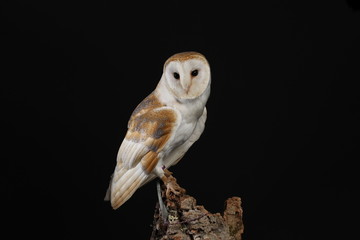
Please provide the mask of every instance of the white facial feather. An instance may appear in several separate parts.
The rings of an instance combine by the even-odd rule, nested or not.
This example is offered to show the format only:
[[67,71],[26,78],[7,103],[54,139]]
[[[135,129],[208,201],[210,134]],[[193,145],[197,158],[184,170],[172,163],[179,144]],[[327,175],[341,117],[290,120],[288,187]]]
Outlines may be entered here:
[[181,61],[176,61],[170,62],[165,68],[164,77],[167,85],[170,91],[179,99],[193,99],[199,97],[206,89],[209,84],[210,78],[210,70],[209,65],[205,65],[203,61],[198,59],[191,59],[183,62]]
[[116,166],[107,195],[114,209],[118,208],[130,198],[138,188],[150,181],[155,177],[159,177],[167,185],[167,178],[164,173],[164,167],[168,168],[176,164],[184,155],[194,142],[198,140],[204,130],[207,114],[205,105],[210,94],[210,86],[211,78],[210,67],[206,59],[202,54],[194,52],[186,52],[173,55],[165,62],[162,76],[155,90],[139,104],[130,117],[127,133],[119,149]]

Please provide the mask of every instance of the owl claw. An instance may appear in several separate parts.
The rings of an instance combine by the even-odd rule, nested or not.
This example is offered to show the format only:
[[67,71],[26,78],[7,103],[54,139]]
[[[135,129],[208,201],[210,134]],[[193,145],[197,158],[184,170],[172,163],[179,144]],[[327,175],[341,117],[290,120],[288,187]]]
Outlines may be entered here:
[[175,179],[171,176],[167,178],[166,178],[164,182],[166,189],[165,194],[168,199],[174,196],[178,196],[185,192],[186,191],[177,184]]
[[173,173],[167,169],[166,170],[165,165],[163,169],[163,170],[166,177],[169,178]]
[[166,188],[165,194],[166,196],[166,198],[171,198],[171,196],[178,196],[185,192],[185,190],[178,185],[175,178],[171,175],[174,174],[168,170],[165,166],[162,167],[164,176],[161,178]]
[[169,181],[171,182],[169,182],[165,184],[166,186],[166,197],[169,198],[173,195],[171,194],[178,196],[181,194],[181,189],[176,183]]

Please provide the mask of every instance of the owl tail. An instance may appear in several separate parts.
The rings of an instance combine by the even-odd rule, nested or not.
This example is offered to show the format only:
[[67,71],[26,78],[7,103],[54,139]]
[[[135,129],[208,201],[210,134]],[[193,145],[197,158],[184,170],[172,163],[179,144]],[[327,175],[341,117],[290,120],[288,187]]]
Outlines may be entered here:
[[142,169],[141,164],[139,164],[135,167],[130,169],[123,168],[121,163],[118,163],[115,169],[114,173],[110,182],[110,185],[104,200],[110,200],[112,205],[113,209],[117,209],[123,204],[134,194],[137,189],[145,183],[149,175]]

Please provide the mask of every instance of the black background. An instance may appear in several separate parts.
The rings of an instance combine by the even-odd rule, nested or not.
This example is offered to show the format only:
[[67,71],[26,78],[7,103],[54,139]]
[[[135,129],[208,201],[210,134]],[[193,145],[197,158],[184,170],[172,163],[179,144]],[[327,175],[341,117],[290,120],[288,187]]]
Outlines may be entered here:
[[232,196],[240,196],[243,202],[245,231],[243,239],[346,239],[356,232],[355,194],[359,190],[355,180],[358,171],[354,164],[359,160],[359,90],[356,86],[359,76],[360,15],[357,1],[247,1],[243,2],[211,1],[152,1],[127,3],[117,1],[1,1],[1,134],[3,141],[1,153],[2,208],[2,233],[9,239],[18,239],[22,236],[51,239],[149,239],[154,208],[156,203],[155,180],[138,190],[132,198],[115,212],[103,198],[114,166],[118,148],[124,136],[129,116],[138,103],[154,89],[161,75],[164,61],[175,52],[194,50],[203,53],[210,61],[212,72],[212,90],[208,105],[208,121],[203,135],[179,164],[171,169],[182,186],[211,212],[222,212],[225,199]]

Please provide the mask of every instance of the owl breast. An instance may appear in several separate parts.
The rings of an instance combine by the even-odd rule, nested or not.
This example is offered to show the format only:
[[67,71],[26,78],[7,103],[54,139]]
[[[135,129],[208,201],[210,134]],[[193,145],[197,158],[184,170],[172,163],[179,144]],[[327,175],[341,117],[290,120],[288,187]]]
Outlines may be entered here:
[[189,143],[189,139],[190,139],[193,133],[196,126],[196,122],[188,123],[183,122],[179,126],[176,132],[175,133],[174,139],[170,146],[163,154],[163,159],[162,157],[163,163],[160,164],[165,165],[165,166],[169,167],[175,164],[183,156],[193,143]]
[[196,122],[184,122],[182,123],[181,123],[176,133],[176,138],[180,141],[175,145],[180,145],[190,138],[195,128],[196,124]]
[[205,106],[208,96],[208,94],[203,94],[203,95],[196,99],[192,100],[186,100],[180,104],[178,104],[175,108],[179,110],[181,113],[181,122],[176,132],[176,138],[177,138],[183,142],[190,138],[191,134],[192,135],[197,124],[204,111]]

